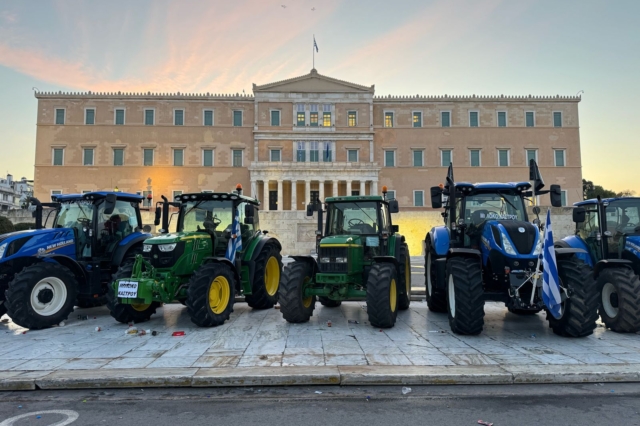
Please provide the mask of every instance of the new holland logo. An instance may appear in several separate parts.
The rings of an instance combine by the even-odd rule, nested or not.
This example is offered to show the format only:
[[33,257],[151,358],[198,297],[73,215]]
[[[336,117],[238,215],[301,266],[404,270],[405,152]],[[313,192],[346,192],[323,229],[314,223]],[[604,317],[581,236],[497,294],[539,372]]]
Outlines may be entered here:
[[525,228],[523,227],[519,227],[518,230],[520,233],[525,233]]

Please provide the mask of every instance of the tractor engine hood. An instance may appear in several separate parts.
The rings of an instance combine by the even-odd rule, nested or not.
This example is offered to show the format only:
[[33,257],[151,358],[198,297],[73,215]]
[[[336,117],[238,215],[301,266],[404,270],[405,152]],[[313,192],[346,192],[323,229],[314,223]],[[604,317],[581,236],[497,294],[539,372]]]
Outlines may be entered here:
[[335,236],[328,236],[323,238],[320,243],[320,246],[330,245],[351,246],[361,246],[362,242],[361,237],[357,235],[337,235]]
[[68,256],[75,257],[75,239],[73,230],[69,228],[52,228],[50,229],[28,230],[10,233],[0,236],[0,262],[17,255],[22,256],[39,256],[54,253]]
[[483,225],[482,235],[484,240],[490,236],[495,241],[496,245],[506,252],[511,255],[537,255],[538,248],[539,232],[538,228],[534,225],[528,222],[515,220],[488,220]]
[[636,257],[640,258],[640,236],[636,235],[631,235],[633,236],[627,236],[624,249],[630,252],[636,256]]

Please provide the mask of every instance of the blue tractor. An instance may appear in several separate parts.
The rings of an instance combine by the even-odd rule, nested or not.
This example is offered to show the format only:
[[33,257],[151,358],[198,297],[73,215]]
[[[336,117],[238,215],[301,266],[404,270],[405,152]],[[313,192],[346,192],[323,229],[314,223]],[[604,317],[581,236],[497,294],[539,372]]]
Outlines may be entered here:
[[[53,195],[51,203],[41,203],[35,198],[30,198],[30,203],[35,206],[36,229],[5,234],[0,236],[0,316],[6,312],[17,325],[32,329],[40,329],[50,327],[66,319],[76,305],[83,307],[97,306],[106,302],[105,295],[112,276],[120,264],[133,260],[136,254],[142,252],[142,242],[150,236],[148,225],[143,229],[139,207],[143,197],[139,195],[116,192],[93,192],[85,194]],[[43,207],[51,208],[49,214],[56,212],[52,228],[42,229]]]
[[[453,165],[449,165],[446,185],[431,188],[432,207],[441,208],[445,197],[444,226],[434,227],[425,237],[425,275],[427,287],[427,301],[429,309],[436,312],[448,312],[450,327],[455,334],[476,335],[483,330],[485,301],[504,302],[511,313],[522,315],[537,313],[544,309],[542,294],[542,267],[540,257],[543,247],[542,226],[538,217],[533,224],[529,222],[525,201],[535,195],[549,194],[553,206],[561,206],[561,193],[559,185],[551,185],[550,190],[543,191],[544,184],[534,160],[530,162],[530,179],[535,182],[533,188],[530,182],[504,183],[479,183],[453,182]],[[585,251],[574,248],[557,248],[556,252],[562,299],[562,316],[558,319],[547,313],[550,326],[557,335],[577,337],[589,335],[596,328],[597,310],[597,288],[589,267],[577,256]],[[540,209],[534,206],[534,214],[539,215]]]
[[593,199],[574,204],[573,218],[576,223],[576,234],[555,243],[556,247],[581,249],[586,252],[578,255],[587,265],[593,268],[594,276],[597,281],[600,297],[599,314],[606,327],[617,332],[640,332],[640,198],[636,197],[625,198]]

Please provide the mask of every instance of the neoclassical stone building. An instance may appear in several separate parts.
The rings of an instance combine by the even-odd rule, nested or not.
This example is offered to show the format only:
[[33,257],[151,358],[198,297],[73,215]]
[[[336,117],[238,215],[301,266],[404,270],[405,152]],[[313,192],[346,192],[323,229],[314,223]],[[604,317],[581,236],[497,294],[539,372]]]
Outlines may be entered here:
[[[333,195],[358,194],[379,194],[385,184],[404,210],[428,210],[429,188],[443,181],[449,161],[454,163],[456,180],[479,181],[520,181],[528,179],[528,158],[536,158],[547,184],[560,183],[566,204],[581,200],[582,184],[578,111],[579,97],[503,96],[375,96],[375,87],[350,83],[321,75],[314,69],[308,75],[273,83],[253,86],[253,95],[230,95],[167,93],[35,93],[38,100],[35,170],[35,196],[46,199],[55,192],[77,192],[111,189],[150,195],[155,203],[162,194],[170,198],[181,192],[230,191],[239,183],[263,202],[263,210],[303,210],[307,203]],[[539,203],[548,205],[548,197]]]

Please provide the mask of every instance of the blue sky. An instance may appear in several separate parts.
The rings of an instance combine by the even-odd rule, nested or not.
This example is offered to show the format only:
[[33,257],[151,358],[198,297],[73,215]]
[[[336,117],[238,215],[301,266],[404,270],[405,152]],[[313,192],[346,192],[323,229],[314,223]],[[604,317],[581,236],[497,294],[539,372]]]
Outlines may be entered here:
[[613,190],[631,189],[640,193],[640,184],[634,171],[640,151],[637,128],[640,93],[640,30],[636,19],[640,14],[640,1],[500,0],[398,0],[394,2],[371,0],[279,0],[191,1],[150,0],[97,2],[89,1],[27,1],[4,0],[0,4],[0,123],[3,154],[0,158],[0,173],[10,172],[17,177],[33,177],[36,105],[32,90],[163,91],[233,93],[251,90],[251,83],[263,84],[307,73],[311,67],[311,36],[315,33],[320,50],[316,57],[316,68],[323,74],[365,85],[375,84],[377,95],[448,94],[574,95],[584,89],[580,110],[583,176]]

